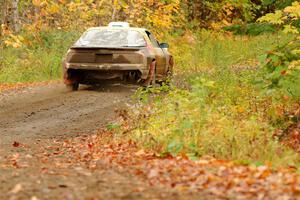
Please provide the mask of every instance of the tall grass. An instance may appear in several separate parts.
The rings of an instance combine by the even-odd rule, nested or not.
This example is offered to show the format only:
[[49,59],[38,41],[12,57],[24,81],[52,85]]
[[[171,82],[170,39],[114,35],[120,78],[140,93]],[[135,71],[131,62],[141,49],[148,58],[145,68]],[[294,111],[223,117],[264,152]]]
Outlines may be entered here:
[[3,56],[3,60],[0,67],[0,83],[30,82],[58,79],[61,77],[61,61],[63,56],[66,52],[69,46],[75,41],[78,36],[78,32],[67,32],[56,30],[52,30],[54,31],[41,32],[39,36],[39,40],[34,40],[31,36],[27,34],[23,35],[28,40],[32,40],[34,41],[30,41],[30,45],[23,45],[22,47],[18,48],[7,47],[3,49],[2,56]]
[[[265,35],[254,37],[227,36],[220,34],[205,32],[197,33],[192,44],[189,36],[186,40],[182,38],[176,42],[177,46],[172,49],[176,59],[176,73],[180,76],[174,77],[178,87],[170,89],[169,93],[164,96],[157,96],[151,103],[151,113],[145,118],[143,106],[139,115],[135,115],[137,119],[136,128],[129,136],[144,146],[163,154],[167,153],[175,155],[184,154],[194,158],[204,155],[210,155],[222,159],[230,159],[245,163],[270,163],[275,166],[296,165],[299,161],[299,156],[291,150],[284,146],[273,137],[274,127],[269,120],[269,111],[276,107],[272,97],[262,94],[260,89],[254,83],[259,74],[257,68],[257,57],[265,51],[280,43],[289,39],[278,35]],[[140,91],[139,98],[147,96],[147,91]],[[171,42],[175,44],[176,39]],[[160,87],[157,91],[162,91]]]
[[177,72],[190,73],[194,73],[198,71],[208,70],[214,67],[228,67],[236,64],[243,65],[256,64],[253,62],[257,61],[257,57],[264,53],[264,52],[273,48],[279,44],[283,43],[289,40],[289,36],[278,34],[268,34],[256,36],[237,36],[218,33],[214,33],[204,30],[195,33],[191,33],[179,38],[175,38],[169,37],[171,41],[171,50],[175,57]]

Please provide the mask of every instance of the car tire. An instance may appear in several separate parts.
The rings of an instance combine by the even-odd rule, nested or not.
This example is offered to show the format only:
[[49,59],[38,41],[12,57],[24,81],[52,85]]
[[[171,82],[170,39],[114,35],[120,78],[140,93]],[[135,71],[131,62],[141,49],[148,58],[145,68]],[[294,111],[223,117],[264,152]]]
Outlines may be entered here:
[[72,84],[67,84],[66,87],[68,91],[77,91],[79,88],[79,83],[77,82]]
[[166,78],[170,80],[171,79],[173,78],[173,71],[174,61],[172,56],[169,61],[169,65],[170,63],[167,73],[166,77],[167,76]]
[[[156,79],[156,61],[153,61],[152,64],[153,67],[154,65],[154,68],[150,68],[149,75],[149,77],[143,81],[143,86],[148,87],[153,86],[151,87],[155,87],[156,85],[157,80]],[[152,74],[154,75],[151,75]]]
[[150,85],[154,87],[156,86],[156,81],[157,83],[156,76],[156,65],[154,69],[154,75],[153,73],[152,79]]

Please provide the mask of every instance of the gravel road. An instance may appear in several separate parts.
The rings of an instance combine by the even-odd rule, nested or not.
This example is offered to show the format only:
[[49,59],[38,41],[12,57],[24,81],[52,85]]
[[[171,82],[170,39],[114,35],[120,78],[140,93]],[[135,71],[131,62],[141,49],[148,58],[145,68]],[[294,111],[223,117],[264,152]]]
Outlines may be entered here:
[[[71,167],[55,166],[51,160],[56,154],[51,151],[54,141],[62,141],[83,134],[91,133],[115,118],[115,109],[123,108],[138,87],[133,85],[126,85],[110,84],[94,87],[82,86],[78,92],[67,92],[63,84],[56,83],[47,85],[23,89],[16,91],[11,91],[0,94],[0,199],[29,199],[33,200],[44,199],[156,199],[200,199],[192,195],[167,190],[154,186],[149,186],[133,175],[119,171],[116,167],[106,164],[100,164],[96,170],[91,171],[83,166],[77,165]],[[71,158],[66,155],[61,155],[62,159],[66,160],[66,164]]]
[[68,92],[62,84],[51,85],[25,89],[21,91],[7,93],[0,95],[0,120],[1,146],[5,146],[10,147],[14,141],[20,141],[25,142],[34,139],[38,139],[56,137],[69,137],[75,134],[92,131],[104,124],[113,119],[115,110],[121,107],[130,100],[130,96],[134,93],[136,86],[124,85],[107,85],[96,87],[82,87],[78,92]]

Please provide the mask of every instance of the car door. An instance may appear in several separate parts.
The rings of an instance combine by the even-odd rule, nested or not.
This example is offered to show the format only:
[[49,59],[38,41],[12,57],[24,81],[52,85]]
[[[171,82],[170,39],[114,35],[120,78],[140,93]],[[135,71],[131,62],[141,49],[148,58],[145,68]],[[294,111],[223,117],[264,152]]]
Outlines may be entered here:
[[160,47],[158,42],[153,35],[148,31],[146,31],[147,34],[149,38],[155,53],[156,61],[156,74],[161,76],[165,74],[166,70],[166,57],[164,52]]

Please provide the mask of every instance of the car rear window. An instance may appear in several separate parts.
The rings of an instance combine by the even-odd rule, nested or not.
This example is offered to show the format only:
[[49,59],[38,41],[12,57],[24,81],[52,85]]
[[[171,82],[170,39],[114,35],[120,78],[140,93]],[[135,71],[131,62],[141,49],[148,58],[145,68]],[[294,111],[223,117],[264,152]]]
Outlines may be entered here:
[[137,31],[131,30],[97,30],[93,29],[95,30],[90,30],[84,33],[81,37],[75,44],[74,46],[91,47],[135,47],[146,46],[146,42],[142,34]]

